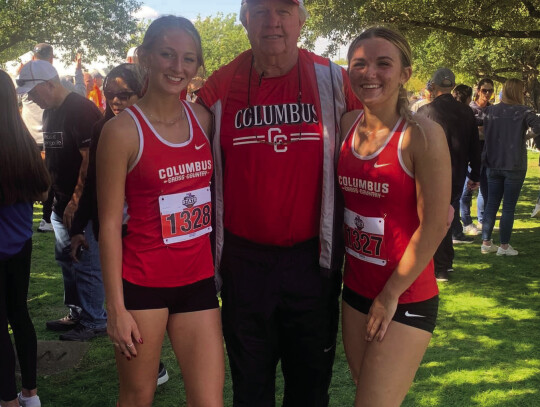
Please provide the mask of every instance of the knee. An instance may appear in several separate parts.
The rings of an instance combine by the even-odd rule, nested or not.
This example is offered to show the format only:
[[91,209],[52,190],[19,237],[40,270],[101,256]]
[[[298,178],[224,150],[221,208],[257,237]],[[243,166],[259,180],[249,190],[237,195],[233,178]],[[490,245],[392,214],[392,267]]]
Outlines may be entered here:
[[222,399],[215,397],[203,397],[199,398],[196,400],[190,399],[189,396],[186,405],[188,407],[223,407],[223,403]]
[[153,402],[154,395],[155,389],[145,388],[139,388],[135,389],[131,389],[127,390],[120,389],[120,395],[118,403],[118,407],[151,407]]

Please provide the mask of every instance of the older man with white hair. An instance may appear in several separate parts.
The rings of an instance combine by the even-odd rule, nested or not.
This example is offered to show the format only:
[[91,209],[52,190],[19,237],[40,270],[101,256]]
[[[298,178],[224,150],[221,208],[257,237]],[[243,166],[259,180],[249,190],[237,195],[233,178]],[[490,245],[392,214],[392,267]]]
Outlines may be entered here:
[[240,19],[246,30],[252,48],[213,74],[200,91],[198,102],[207,106],[215,115],[215,133],[213,141],[216,201],[215,207],[216,267],[222,277],[223,327],[232,374],[235,406],[275,406],[275,368],[280,359],[285,382],[283,406],[328,406],[328,393],[335,351],[339,309],[338,300],[341,285],[342,245],[341,218],[343,211],[338,204],[334,173],[339,146],[339,121],[343,112],[361,106],[352,93],[344,70],[328,60],[298,47],[300,32],[308,14],[302,0],[242,0]]

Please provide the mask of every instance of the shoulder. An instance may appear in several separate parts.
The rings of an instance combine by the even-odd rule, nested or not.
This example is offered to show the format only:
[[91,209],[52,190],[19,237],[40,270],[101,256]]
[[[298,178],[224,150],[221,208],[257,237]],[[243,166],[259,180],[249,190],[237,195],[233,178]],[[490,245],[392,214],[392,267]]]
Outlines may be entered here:
[[302,48],[299,48],[299,53],[301,57],[314,63],[327,66],[331,63],[329,59],[318,55],[312,52]]
[[92,101],[74,92],[68,94],[64,103],[67,111],[73,112],[74,116],[78,117],[82,116],[95,117],[98,119],[102,117],[102,114]]
[[193,112],[199,122],[204,129],[205,130],[207,130],[212,120],[212,116],[210,112],[203,106],[197,103],[187,102],[186,102]]
[[252,53],[250,49],[243,52],[230,62],[212,73],[212,74],[205,83],[202,88],[203,90],[207,83],[212,83],[216,81],[223,80],[224,77],[230,80],[229,76],[234,73],[239,66],[249,63],[252,57]]
[[123,149],[125,146],[128,150],[134,146],[138,146],[138,141],[139,137],[138,133],[138,129],[132,117],[125,111],[119,114],[105,123],[102,130],[100,140],[100,145],[103,143],[113,144]]
[[238,78],[238,68],[249,66],[252,54],[250,50],[245,51],[228,64],[220,68],[211,75],[199,91],[197,95],[197,103],[202,104],[210,108],[217,102],[222,99],[226,98],[231,83]]
[[440,125],[426,116],[418,114],[414,116],[414,122],[408,124],[403,141],[403,147],[410,150],[414,155],[418,154],[422,155],[426,153],[438,150],[442,148],[448,148],[445,132]]

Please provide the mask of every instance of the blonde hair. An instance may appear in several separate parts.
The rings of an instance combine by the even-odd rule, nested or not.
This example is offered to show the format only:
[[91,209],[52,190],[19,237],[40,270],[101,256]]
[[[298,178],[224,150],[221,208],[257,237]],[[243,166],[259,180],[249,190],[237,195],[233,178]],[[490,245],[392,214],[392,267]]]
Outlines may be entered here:
[[502,102],[507,104],[516,105],[524,105],[524,93],[525,87],[524,82],[520,80],[515,78],[511,78],[506,81],[503,86],[502,95]]

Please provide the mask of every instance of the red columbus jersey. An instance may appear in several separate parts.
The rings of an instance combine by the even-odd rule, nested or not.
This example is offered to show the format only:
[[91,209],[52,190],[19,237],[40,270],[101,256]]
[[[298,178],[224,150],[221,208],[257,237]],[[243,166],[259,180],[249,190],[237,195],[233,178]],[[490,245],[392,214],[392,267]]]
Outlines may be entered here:
[[187,285],[213,276],[213,262],[209,237],[211,229],[211,208],[210,183],[213,167],[210,144],[195,115],[187,102],[183,102],[190,129],[190,137],[186,142],[178,144],[169,143],[158,134],[139,108],[135,105],[126,109],[133,118],[137,126],[139,135],[139,153],[135,163],[127,174],[125,192],[129,218],[127,235],[123,238],[123,278],[135,284],[152,287],[171,287]]
[[[363,114],[360,114],[343,144],[338,164],[338,180],[345,199],[345,230],[346,262],[344,280],[345,285],[360,295],[373,299],[378,295],[397,266],[413,234],[419,225],[417,210],[416,189],[414,175],[404,166],[401,150],[401,145],[406,126],[406,120],[402,118],[397,123],[386,143],[377,151],[369,156],[360,156],[354,149],[355,130]],[[424,301],[438,294],[438,290],[434,274],[433,260],[428,265],[408,289],[400,296],[399,303],[406,303]]]
[[310,85],[317,82],[312,60],[301,51],[297,64],[284,76],[266,78],[258,74],[252,66],[250,53],[245,53],[245,63],[238,64],[234,71],[220,73],[232,81],[226,84],[211,77],[199,95],[208,105],[214,104],[213,98],[226,93],[223,89],[227,86],[227,100],[223,112],[220,131],[224,165],[223,179],[224,221],[225,228],[236,235],[261,244],[288,246],[319,236],[323,160],[322,124],[320,118],[320,102],[316,88]]

